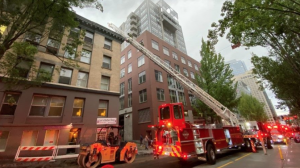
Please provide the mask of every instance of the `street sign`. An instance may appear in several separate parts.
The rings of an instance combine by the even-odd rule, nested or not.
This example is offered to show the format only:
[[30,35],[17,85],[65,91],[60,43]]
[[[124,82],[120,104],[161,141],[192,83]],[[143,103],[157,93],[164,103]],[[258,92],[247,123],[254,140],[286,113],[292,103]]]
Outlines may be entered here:
[[97,118],[97,125],[114,124],[117,124],[117,118]]

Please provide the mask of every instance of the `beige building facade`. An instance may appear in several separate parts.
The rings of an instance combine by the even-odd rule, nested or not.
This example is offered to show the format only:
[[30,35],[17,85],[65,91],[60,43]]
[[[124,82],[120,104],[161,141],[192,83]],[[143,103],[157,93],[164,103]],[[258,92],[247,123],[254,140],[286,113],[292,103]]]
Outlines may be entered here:
[[[66,35],[59,41],[47,36],[43,37],[37,32],[32,32],[30,37],[25,34],[20,39],[20,41],[26,41],[37,46],[38,50],[34,64],[38,68],[50,73],[52,77],[50,81],[45,83],[40,87],[34,87],[24,90],[17,90],[0,92],[0,158],[13,158],[19,146],[40,146],[71,145],[92,142],[96,141],[97,128],[101,126],[101,118],[112,118],[118,124],[119,99],[120,93],[119,87],[120,81],[120,65],[121,45],[123,38],[109,29],[87,19],[77,15],[76,19],[79,23],[79,27],[75,29],[70,30],[66,28],[63,31]],[[86,32],[80,36],[84,43],[73,50],[78,53],[78,57],[68,53],[63,50],[65,44],[69,44],[69,33],[77,33],[80,35],[82,31]],[[61,60],[71,59],[78,62],[79,67],[66,66]],[[15,68],[21,68],[25,72],[23,77],[27,78],[32,69],[17,64]],[[74,149],[61,150],[59,154],[74,153]],[[12,104],[8,100],[12,98],[16,101]],[[38,77],[43,73],[38,73],[33,76]],[[0,87],[3,88],[3,83],[0,83]]]
[[241,81],[247,85],[250,89],[251,91],[251,95],[256,98],[256,99],[264,104],[264,111],[267,115],[268,117],[268,121],[271,122],[276,122],[274,121],[274,117],[273,115],[270,107],[269,106],[267,99],[264,94],[264,91],[260,90],[259,88],[259,84],[257,84],[258,80],[256,79],[252,73],[252,70],[248,70],[250,71],[247,71],[243,74],[242,74],[235,76],[234,75],[234,80],[237,81]]

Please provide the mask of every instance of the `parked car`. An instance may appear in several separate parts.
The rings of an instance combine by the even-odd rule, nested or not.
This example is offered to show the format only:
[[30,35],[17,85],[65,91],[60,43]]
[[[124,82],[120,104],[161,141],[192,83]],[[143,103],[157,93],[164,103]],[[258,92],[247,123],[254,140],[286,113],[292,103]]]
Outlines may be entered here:
[[292,133],[294,134],[293,138],[295,143],[300,143],[300,132],[294,132],[296,133]]

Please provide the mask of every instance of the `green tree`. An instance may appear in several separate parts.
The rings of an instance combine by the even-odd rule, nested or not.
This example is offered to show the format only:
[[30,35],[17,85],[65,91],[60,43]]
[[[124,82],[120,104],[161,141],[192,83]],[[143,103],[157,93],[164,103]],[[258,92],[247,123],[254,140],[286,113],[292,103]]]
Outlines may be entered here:
[[[96,0],[2,0],[0,3],[0,24],[1,28],[0,35],[0,72],[6,77],[1,81],[7,84],[10,89],[19,84],[24,84],[24,80],[31,80],[35,85],[44,81],[48,81],[48,77],[37,79],[33,78],[34,74],[39,73],[37,68],[33,66],[35,58],[34,56],[37,52],[32,45],[26,42],[19,42],[15,46],[14,44],[25,34],[27,39],[32,39],[33,43],[37,38],[41,43],[46,37],[50,37],[56,41],[60,42],[63,36],[66,36],[64,29],[70,30],[78,26],[78,22],[76,20],[76,15],[72,7],[78,7],[82,8],[87,7],[92,7],[103,11],[102,5]],[[64,50],[71,54],[75,54],[75,58],[78,54],[74,50],[77,46],[83,44],[77,33],[77,37],[70,34],[72,39],[69,45],[62,44]],[[76,59],[67,59],[58,57],[65,66],[69,66],[78,67]],[[34,72],[28,77],[22,77],[22,67],[27,66],[31,67],[31,72]],[[57,52],[50,49],[48,51],[53,55],[57,56]],[[39,45],[39,47],[47,47],[45,46]]]
[[264,106],[264,104],[260,102],[255,98],[249,95],[242,93],[242,95],[240,98],[238,105],[238,110],[242,117],[243,116],[246,120],[251,121],[253,121],[266,122],[268,118],[263,108]]
[[[270,54],[263,58],[253,57],[252,62],[254,65],[254,72],[262,81],[266,81],[271,84],[265,84],[276,94],[277,98],[282,99],[280,103],[280,107],[288,106],[291,109],[296,110],[300,105],[298,96],[294,95],[299,92],[300,64],[300,29],[299,25],[300,13],[300,2],[293,0],[234,0],[236,1],[226,0],[223,5],[221,12],[222,19],[215,23],[212,24],[213,29],[209,31],[208,36],[213,45],[218,42],[218,37],[226,35],[227,39],[233,44],[240,43],[244,46],[249,47],[259,46],[266,47]],[[287,88],[288,92],[284,92]]]
[[[236,89],[237,85],[233,83],[232,76],[233,78],[232,71],[228,64],[224,64],[224,58],[220,54],[216,54],[213,48],[206,42],[202,38],[202,44],[200,53],[202,57],[201,63],[200,61],[201,66],[199,70],[200,76],[196,74],[197,85],[217,100],[226,107],[232,111],[236,108],[237,104],[236,95]],[[220,118],[209,107],[199,100],[197,100],[194,108],[206,118],[211,117],[213,121],[220,122]]]
[[274,60],[268,57],[259,57],[254,55],[252,58],[252,62],[255,68],[253,71],[260,80],[261,83],[266,87],[270,88],[275,94],[277,98],[281,100],[277,103],[280,104],[276,107],[283,109],[288,107],[292,115],[293,114],[299,114],[300,108],[300,95],[298,94],[300,91],[299,85],[300,83],[300,78],[295,77],[295,75],[292,70],[291,66],[284,60]]

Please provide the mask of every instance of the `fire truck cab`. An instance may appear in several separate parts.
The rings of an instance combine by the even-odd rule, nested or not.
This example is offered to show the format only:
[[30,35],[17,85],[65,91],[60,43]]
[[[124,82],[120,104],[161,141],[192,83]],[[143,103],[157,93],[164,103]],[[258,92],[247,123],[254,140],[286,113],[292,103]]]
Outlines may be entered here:
[[211,126],[201,126],[192,124],[185,121],[184,115],[183,104],[181,103],[171,103],[167,104],[159,105],[159,120],[158,125],[150,125],[148,126],[155,129],[155,140],[153,152],[154,154],[154,159],[158,159],[160,155],[166,155],[176,157],[183,161],[191,157],[197,157],[198,159],[207,161],[210,164],[215,164],[216,160],[216,153],[223,151],[221,150],[237,147],[235,148],[241,147],[244,143],[242,134],[239,127],[231,126],[224,126],[220,128],[216,128]]

